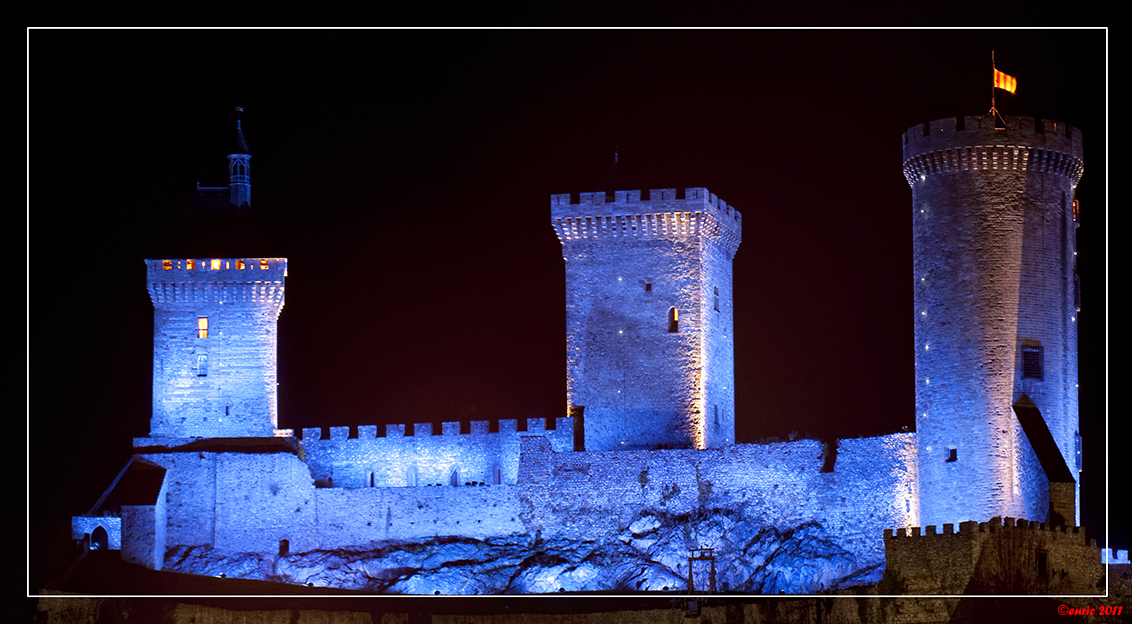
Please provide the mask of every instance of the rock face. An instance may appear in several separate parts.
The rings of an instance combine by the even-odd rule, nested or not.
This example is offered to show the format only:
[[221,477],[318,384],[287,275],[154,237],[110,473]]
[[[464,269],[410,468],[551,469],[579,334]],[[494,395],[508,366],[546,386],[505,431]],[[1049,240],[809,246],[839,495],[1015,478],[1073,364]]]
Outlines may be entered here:
[[883,573],[883,562],[859,562],[853,555],[837,546],[820,524],[812,522],[787,527],[768,526],[731,511],[719,511],[709,514],[689,515],[649,514],[638,517],[615,538],[602,541],[543,539],[537,534],[484,539],[440,538],[417,543],[389,542],[349,549],[322,550],[271,557],[253,553],[231,553],[199,547],[176,547],[167,552],[165,568],[172,571],[398,594],[455,595],[484,594],[530,594],[564,592],[625,592],[687,590],[691,549],[710,549],[715,561],[698,560],[693,563],[694,588],[708,590],[713,563],[716,591],[759,594],[812,593],[842,586],[877,582]]

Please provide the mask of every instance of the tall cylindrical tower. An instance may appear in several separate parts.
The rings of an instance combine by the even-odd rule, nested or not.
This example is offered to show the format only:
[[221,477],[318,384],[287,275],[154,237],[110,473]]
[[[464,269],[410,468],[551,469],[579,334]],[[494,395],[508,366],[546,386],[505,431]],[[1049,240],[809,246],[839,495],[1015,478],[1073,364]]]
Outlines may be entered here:
[[[990,116],[942,119],[913,127],[903,135],[904,174],[913,192],[913,225],[916,412],[921,523],[931,525],[1006,516],[1047,519],[1051,505],[1047,478],[1059,460],[1076,481],[1080,469],[1077,386],[1077,287],[1075,265],[1075,187],[1083,172],[1082,137],[1076,129],[1054,121],[1008,116],[1002,129]],[[1043,418],[1023,425],[1013,407],[1024,396],[1034,403]]]

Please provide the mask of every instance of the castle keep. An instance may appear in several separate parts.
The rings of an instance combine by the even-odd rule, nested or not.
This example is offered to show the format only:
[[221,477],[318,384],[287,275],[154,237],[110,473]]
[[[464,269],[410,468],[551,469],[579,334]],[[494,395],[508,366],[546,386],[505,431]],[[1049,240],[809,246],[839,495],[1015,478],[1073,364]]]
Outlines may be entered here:
[[[127,560],[160,570],[173,547],[197,547],[269,557],[335,549],[376,550],[387,544],[451,538],[485,540],[507,536],[596,541],[617,538],[645,554],[657,539],[640,537],[667,519],[685,523],[714,511],[778,533],[817,535],[833,571],[801,589],[819,589],[848,578],[877,578],[885,565],[924,592],[965,587],[966,567],[942,587],[908,572],[941,547],[971,567],[995,535],[1014,535],[1025,550],[1043,552],[1050,567],[1088,557],[1095,549],[1076,528],[1080,469],[1076,381],[1075,185],[1082,172],[1081,134],[1056,122],[1012,116],[1000,130],[988,118],[934,120],[904,133],[904,174],[913,193],[916,432],[830,441],[736,444],[732,260],[742,239],[742,216],[705,187],[551,195],[551,223],[561,243],[566,275],[567,397],[563,416],[553,419],[475,421],[373,426],[279,430],[276,385],[276,322],[284,304],[287,259],[279,257],[180,257],[147,260],[147,285],[154,308],[153,412],[149,437],[134,439],[135,455],[115,485],[124,490],[120,518],[74,518],[76,538],[102,528]],[[204,189],[235,213],[250,206],[250,157],[240,132],[227,189]],[[727,557],[726,541],[688,530],[682,549],[716,548]],[[666,561],[668,578],[682,578],[678,562]],[[741,582],[738,563],[722,572]]]
[[566,268],[567,314],[567,405],[576,418],[583,418],[585,450],[624,450],[654,448],[707,448],[734,444],[734,344],[731,300],[732,260],[741,241],[741,214],[705,189],[658,189],[642,196],[641,190],[581,194],[574,204],[568,194],[551,196],[551,221],[562,244]]

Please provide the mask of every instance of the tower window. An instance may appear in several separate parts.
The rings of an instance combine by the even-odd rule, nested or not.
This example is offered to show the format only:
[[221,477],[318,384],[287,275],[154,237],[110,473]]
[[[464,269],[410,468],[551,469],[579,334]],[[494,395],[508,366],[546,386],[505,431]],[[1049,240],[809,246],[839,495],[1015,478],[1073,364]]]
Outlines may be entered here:
[[197,338],[208,338],[208,317],[199,317],[197,324]]
[[208,373],[208,358],[207,354],[198,354],[196,363],[197,375],[199,377],[205,377]]
[[1041,346],[1024,346],[1022,349],[1022,379],[1043,380],[1043,350]]
[[948,452],[948,456],[945,462],[957,462],[957,449],[954,447],[950,447]]
[[718,311],[720,310],[719,297],[719,288],[714,286],[714,310]]
[[173,268],[172,265],[172,261],[167,259],[166,259],[162,261],[163,270],[170,270]]
[[675,333],[679,331],[678,326],[678,312],[675,307],[671,307],[669,311],[668,318],[669,323],[668,330],[669,333]]
[[212,259],[210,262],[210,266],[211,270],[215,271],[217,270],[221,270],[222,259]]

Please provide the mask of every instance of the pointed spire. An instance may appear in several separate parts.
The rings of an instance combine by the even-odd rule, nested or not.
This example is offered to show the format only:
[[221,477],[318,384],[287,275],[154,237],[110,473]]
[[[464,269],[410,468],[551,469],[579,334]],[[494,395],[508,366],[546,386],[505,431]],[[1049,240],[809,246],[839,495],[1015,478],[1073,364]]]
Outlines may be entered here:
[[238,206],[250,205],[251,201],[250,166],[250,152],[242,131],[242,107],[236,107],[236,146],[233,153],[228,154],[229,166],[229,178],[230,200],[233,205]]

